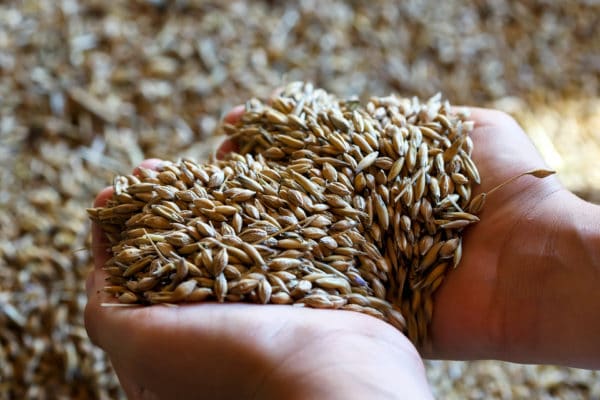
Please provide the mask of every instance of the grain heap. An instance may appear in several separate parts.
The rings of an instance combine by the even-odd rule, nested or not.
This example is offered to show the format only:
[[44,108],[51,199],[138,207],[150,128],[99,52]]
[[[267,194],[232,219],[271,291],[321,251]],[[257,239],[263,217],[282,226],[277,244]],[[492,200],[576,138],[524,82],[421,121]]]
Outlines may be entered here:
[[225,160],[201,165],[189,159],[165,163],[155,171],[142,169],[138,176],[118,176],[114,182],[114,193],[106,208],[89,209],[90,218],[99,222],[108,233],[114,256],[107,262],[108,290],[123,303],[155,303],[212,300],[305,305],[320,308],[339,308],[363,312],[388,321],[418,342],[423,342],[432,313],[432,295],[439,286],[447,269],[458,265],[461,255],[461,230],[480,219],[472,213],[480,210],[484,196],[471,197],[472,185],[480,182],[478,171],[470,157],[473,145],[468,135],[474,125],[462,115],[451,115],[449,103],[436,96],[425,103],[396,97],[372,98],[364,108],[355,100],[339,100],[323,90],[301,82],[291,83],[269,106],[255,99],[248,102],[240,123],[222,127],[240,146],[240,153],[230,153]]

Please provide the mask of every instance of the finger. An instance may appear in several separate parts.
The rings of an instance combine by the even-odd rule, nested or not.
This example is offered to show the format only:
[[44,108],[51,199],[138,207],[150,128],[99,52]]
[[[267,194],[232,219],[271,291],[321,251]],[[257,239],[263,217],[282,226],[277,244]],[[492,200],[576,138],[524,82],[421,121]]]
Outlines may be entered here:
[[95,268],[88,273],[86,280],[86,293],[88,298],[88,302],[95,302],[99,304],[106,303],[111,303],[116,302],[117,299],[104,290],[104,288],[107,284],[107,280],[108,276],[106,272],[101,269]]
[[271,105],[274,99],[278,97],[281,97],[283,93],[285,88],[283,86],[279,86],[281,87],[278,87],[272,91],[267,101],[268,104]]
[[84,312],[84,322],[88,335],[94,344],[98,345],[106,350],[106,335],[101,334],[103,329],[106,329],[107,309],[103,304],[113,303],[117,303],[117,299],[103,290],[107,276],[105,272],[100,269],[94,268],[88,275],[86,282],[87,303]]
[[[105,234],[99,224],[92,222],[92,254],[95,267],[99,268],[105,264],[109,257],[109,248],[110,244]],[[94,202],[94,207],[104,207],[113,193],[113,188],[108,187],[105,188],[99,193]]]
[[[477,142],[478,146],[475,146],[474,159],[479,158],[478,149],[486,145],[500,149],[505,147],[508,141],[523,154],[522,160],[534,161],[532,165],[543,164],[542,160],[530,139],[517,122],[510,114],[499,110],[473,107],[462,107],[453,107],[453,111],[455,110],[466,111],[468,114],[467,119],[475,122],[475,128],[471,133],[473,140]],[[514,156],[513,151],[509,156]],[[498,153],[498,158],[502,155]]]
[[[238,123],[245,111],[245,105],[237,105],[228,112],[222,120],[227,123],[234,124]],[[278,87],[272,91],[267,101],[267,104],[271,104],[273,99],[281,95],[282,91],[283,91],[283,87]]]
[[149,169],[153,169],[151,170],[157,169],[157,168],[163,161],[163,160],[155,158],[151,158],[145,160],[141,162],[139,166],[134,169],[133,174],[138,176],[140,172],[140,168]]
[[237,105],[228,112],[224,118],[223,117],[224,122],[231,124],[235,124],[240,121],[241,118],[244,113],[245,109],[245,105]]
[[94,207],[104,207],[109,199],[112,195],[113,191],[113,187],[107,187],[101,190],[101,191],[96,197],[94,201]]
[[492,126],[505,125],[508,123],[513,122],[511,117],[506,113],[498,110],[478,107],[466,106],[452,106],[451,110],[453,113],[466,115],[466,119],[469,120],[474,121],[477,127]]
[[[465,118],[474,122],[474,129],[470,134],[474,144],[473,151],[471,156],[480,171],[481,183],[473,188],[473,195],[488,191],[506,181],[527,171],[538,169],[550,169],[531,139],[515,119],[509,114],[500,110],[472,107],[453,107],[453,110],[467,111],[469,115]],[[544,188],[544,194],[548,189],[551,193],[561,186],[556,176],[541,180],[537,180],[533,178],[525,178],[511,184],[502,190],[503,194],[494,194],[499,204],[522,193],[534,193],[533,186]]]
[[89,298],[92,291],[95,286],[95,273],[94,273],[96,269],[95,268],[88,272],[88,273],[85,284],[86,291],[88,298]]
[[230,139],[226,139],[219,147],[217,150],[216,155],[217,159],[223,159],[226,154],[230,152],[235,152],[239,151],[239,146],[234,140]]
[[[239,150],[238,144],[232,139],[226,139],[219,147],[216,152],[216,158],[220,160],[224,158],[225,155],[230,152],[234,152]],[[228,112],[223,119],[224,122],[230,124],[237,124],[240,120],[245,111],[245,105],[237,105]]]

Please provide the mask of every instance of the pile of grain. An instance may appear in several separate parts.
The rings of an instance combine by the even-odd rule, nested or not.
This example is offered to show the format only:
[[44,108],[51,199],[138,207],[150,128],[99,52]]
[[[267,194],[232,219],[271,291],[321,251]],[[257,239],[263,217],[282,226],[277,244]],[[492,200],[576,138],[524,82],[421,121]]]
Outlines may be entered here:
[[464,210],[481,209],[483,194],[471,199],[472,185],[479,183],[479,172],[470,157],[474,145],[468,135],[474,124],[460,115],[450,115],[450,105],[436,96],[425,103],[396,97],[373,98],[364,106],[355,100],[340,100],[313,85],[299,82],[288,84],[269,106],[255,99],[248,102],[240,123],[223,125],[226,132],[237,142],[241,154],[230,153],[224,161],[200,165],[189,159],[161,165],[156,171],[141,169],[139,175],[115,177],[114,192],[106,207],[87,210],[91,218],[99,223],[109,235],[113,256],[104,267],[109,276],[107,290],[124,303],[170,303],[208,300],[287,304],[358,311],[386,320],[420,344],[425,341],[433,310],[432,298],[448,269],[459,264],[462,252],[461,230],[480,219]]
[[[215,148],[210,134],[227,109],[255,94],[266,98],[271,88],[289,80],[309,80],[344,97],[352,93],[416,95],[424,99],[440,91],[458,103],[497,106],[515,113],[565,184],[588,198],[600,199],[600,180],[593,165],[600,152],[600,140],[597,135],[600,70],[599,3],[588,0],[559,2],[423,1],[329,2],[327,8],[315,0],[304,0],[299,3],[188,1],[8,0],[0,6],[0,398],[114,398],[122,395],[104,354],[90,344],[82,325],[82,311],[85,301],[83,280],[90,266],[87,241],[89,225],[84,211],[97,191],[116,174],[126,174],[145,157],[156,156],[167,159],[188,156],[200,158]],[[432,387],[441,398],[598,398],[598,373],[545,366],[520,366],[502,363],[478,362],[470,363],[429,363]]]

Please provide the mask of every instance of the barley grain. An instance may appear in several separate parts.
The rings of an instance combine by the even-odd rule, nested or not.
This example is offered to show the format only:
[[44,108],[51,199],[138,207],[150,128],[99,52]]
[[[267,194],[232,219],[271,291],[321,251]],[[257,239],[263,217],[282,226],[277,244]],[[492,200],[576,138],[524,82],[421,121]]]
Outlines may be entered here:
[[[424,343],[432,313],[432,297],[450,265],[457,266],[462,256],[462,230],[480,220],[476,215],[483,206],[486,193],[471,198],[472,185],[481,179],[471,156],[473,142],[467,136],[474,126],[462,116],[450,114],[438,96],[421,105],[416,99],[408,101],[395,97],[373,98],[364,108],[357,102],[345,102],[307,84],[292,83],[269,106],[257,100],[249,101],[240,122],[223,126],[224,131],[238,142],[241,151],[209,164],[198,164],[190,159],[164,163],[155,171],[141,169],[138,177],[116,177],[114,194],[106,208],[88,210],[89,217],[99,222],[111,235],[114,256],[105,267],[110,276],[106,291],[124,303],[151,303],[207,300],[289,304],[319,308],[343,308],[362,312],[386,320],[408,334],[416,343]],[[538,170],[525,173],[544,178],[549,172]]]

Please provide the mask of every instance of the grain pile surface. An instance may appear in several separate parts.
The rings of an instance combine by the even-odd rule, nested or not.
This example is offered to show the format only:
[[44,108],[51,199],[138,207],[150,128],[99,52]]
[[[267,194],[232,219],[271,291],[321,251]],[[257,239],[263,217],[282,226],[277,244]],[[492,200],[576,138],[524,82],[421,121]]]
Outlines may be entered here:
[[249,100],[239,122],[222,126],[241,151],[226,154],[224,160],[201,165],[190,159],[164,163],[155,170],[139,169],[139,174],[115,177],[112,196],[105,207],[88,209],[89,216],[107,231],[113,254],[104,267],[109,277],[105,290],[126,304],[178,303],[208,300],[284,304],[362,312],[387,321],[408,335],[416,343],[425,344],[433,310],[433,294],[443,281],[445,273],[461,262],[463,229],[480,220],[475,214],[482,209],[486,194],[471,197],[473,187],[481,180],[471,154],[474,146],[469,134],[475,125],[462,114],[451,113],[451,105],[437,94],[426,102],[393,96],[371,98],[365,106],[355,99],[339,99],[309,83],[294,82],[287,85],[267,105],[256,99]]
[[[343,97],[354,93],[385,95],[392,92],[428,98],[439,91],[456,103],[496,106],[514,114],[567,186],[588,199],[600,201],[600,168],[594,168],[600,149],[598,133],[600,101],[600,5],[594,0],[556,2],[414,1],[331,2],[324,8],[316,1],[287,2],[135,1],[27,0],[2,2],[0,9],[0,293],[0,398],[117,398],[123,396],[105,355],[89,343],[83,327],[84,279],[91,263],[88,248],[89,225],[84,211],[94,194],[116,174],[126,174],[146,156],[174,159],[188,155],[199,159],[210,152],[219,140],[210,136],[220,118],[230,107],[254,95],[266,97],[274,86],[296,79],[308,80]],[[441,398],[600,398],[598,372],[546,366],[525,366],[493,362],[429,362],[428,373],[435,393]]]

